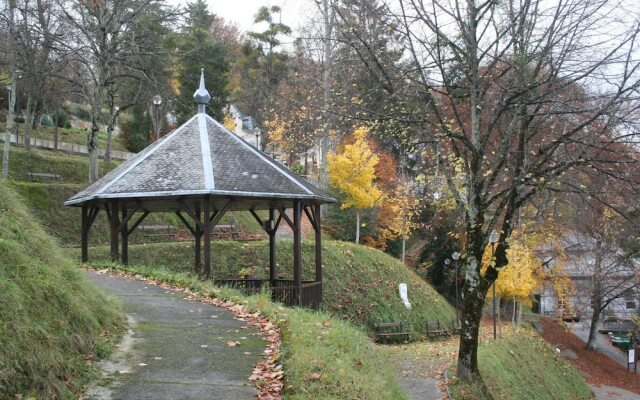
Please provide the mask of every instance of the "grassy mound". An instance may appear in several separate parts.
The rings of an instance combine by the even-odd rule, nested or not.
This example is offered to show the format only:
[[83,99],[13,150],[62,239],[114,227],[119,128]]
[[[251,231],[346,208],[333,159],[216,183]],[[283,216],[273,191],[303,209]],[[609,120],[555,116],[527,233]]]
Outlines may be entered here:
[[[592,399],[591,391],[577,370],[560,355],[535,332],[529,328],[521,328],[500,338],[495,342],[491,341],[480,344],[478,356],[481,375],[494,399],[527,400],[565,400]],[[454,399],[483,399],[478,390],[456,381],[451,387],[452,394]]]
[[[434,289],[413,272],[401,265],[399,261],[380,251],[349,243],[334,241],[323,241],[324,283],[323,308],[330,313],[352,321],[370,330],[375,322],[407,321],[417,333],[424,330],[424,321],[428,319],[438,319],[448,324],[455,318],[454,310]],[[261,278],[268,277],[268,246],[266,241],[249,242],[213,241],[212,246],[212,273],[218,278],[237,276],[242,272]],[[193,243],[179,243],[164,243],[130,246],[130,264],[147,266],[165,273],[193,273]],[[292,277],[292,241],[283,239],[278,241],[277,254],[280,276]],[[303,244],[303,279],[314,279],[314,244],[305,240]],[[409,288],[409,298],[414,309],[407,311],[398,296],[398,283],[407,283]],[[90,261],[108,260],[109,249],[104,246],[90,249]]]
[[[71,155],[59,152],[32,149],[28,151],[22,148],[11,146],[10,150],[9,165],[9,177],[16,181],[29,181],[28,172],[49,173],[59,174],[61,183],[75,183],[88,185],[88,157]],[[100,177],[105,174],[120,163],[115,161],[108,164],[100,159],[99,164]],[[4,145],[0,144],[0,152]]]
[[109,336],[120,329],[122,319],[115,307],[86,282],[72,262],[65,257],[58,244],[46,234],[27,212],[24,206],[14,191],[4,185],[0,185],[0,398],[12,398],[19,393],[25,398],[32,395],[44,398],[73,398],[95,371],[90,365],[91,358],[104,356],[110,348]]
[[348,322],[333,318],[329,314],[297,308],[286,308],[270,301],[267,295],[263,294],[249,297],[242,296],[234,290],[216,288],[211,281],[204,282],[189,273],[168,271],[156,268],[136,266],[128,267],[119,265],[105,264],[106,267],[120,270],[189,288],[203,295],[232,300],[237,303],[245,303],[255,310],[259,310],[271,320],[277,323],[282,334],[281,358],[285,374],[285,398],[298,400],[333,399],[365,399],[400,400],[408,398],[396,380],[393,368],[384,355],[376,352],[373,345],[364,333]]

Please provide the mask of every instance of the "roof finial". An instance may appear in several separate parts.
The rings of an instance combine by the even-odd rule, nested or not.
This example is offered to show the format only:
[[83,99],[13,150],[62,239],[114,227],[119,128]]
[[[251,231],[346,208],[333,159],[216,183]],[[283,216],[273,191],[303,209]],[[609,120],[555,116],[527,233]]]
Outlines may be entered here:
[[195,92],[193,96],[194,100],[198,105],[198,113],[205,113],[206,106],[212,98],[209,93],[205,87],[204,74],[204,68],[201,68],[201,72],[199,88]]

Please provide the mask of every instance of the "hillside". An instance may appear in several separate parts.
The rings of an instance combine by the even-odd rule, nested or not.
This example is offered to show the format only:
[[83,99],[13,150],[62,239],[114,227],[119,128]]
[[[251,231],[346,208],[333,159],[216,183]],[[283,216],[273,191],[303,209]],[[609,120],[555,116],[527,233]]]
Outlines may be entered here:
[[[371,331],[374,322],[393,321],[405,321],[410,323],[417,332],[422,332],[426,319],[439,319],[448,324],[454,319],[454,310],[435,290],[412,271],[402,266],[399,261],[380,251],[349,243],[334,241],[323,241],[324,286],[323,295],[324,299],[323,308],[333,314],[352,321]],[[255,277],[268,277],[268,246],[266,241],[247,242],[213,241],[212,246],[212,272],[216,278],[238,276],[241,270]],[[130,247],[130,263],[149,267],[166,273],[191,272],[193,268],[193,246],[191,242],[136,245]],[[290,240],[279,240],[277,250],[278,262],[282,276],[291,276],[292,254]],[[305,241],[303,245],[303,279],[313,278],[314,252],[313,243]],[[398,294],[398,284],[403,282],[409,285],[409,298],[414,308],[409,311],[404,308]],[[98,247],[90,250],[90,261],[108,261],[108,247]]]
[[65,255],[55,240],[51,239],[29,215],[18,195],[5,185],[0,185],[0,305],[0,398],[13,398],[18,392],[25,398],[36,396],[40,398],[74,398],[82,387],[95,373],[90,361],[107,354],[110,347],[109,340],[118,332],[123,321],[113,304],[87,283],[81,273]]
[[[88,157],[71,155],[59,152],[32,149],[28,151],[20,147],[10,146],[10,159],[9,177],[14,180],[19,181],[28,181],[28,172],[40,172],[57,174],[61,176],[60,182],[67,184],[88,184]],[[115,161],[110,163],[100,160],[99,163],[99,169],[101,177],[120,163]],[[4,145],[0,143],[0,152]]]
[[[496,341],[490,340],[482,341],[479,347],[478,358],[481,375],[494,399],[525,400],[584,400],[592,398],[592,393],[577,369],[573,366],[559,353],[547,343],[531,328],[522,327],[514,331],[510,330]],[[457,400],[484,399],[476,389],[463,385],[459,382],[455,382],[451,387],[453,398]],[[456,370],[452,367],[451,374]]]

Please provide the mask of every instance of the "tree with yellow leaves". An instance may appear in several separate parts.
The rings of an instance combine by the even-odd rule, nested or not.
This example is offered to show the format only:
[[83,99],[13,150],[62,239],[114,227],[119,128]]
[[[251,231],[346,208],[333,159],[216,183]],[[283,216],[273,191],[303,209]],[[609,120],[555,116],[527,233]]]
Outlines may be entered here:
[[329,154],[327,169],[329,176],[329,181],[331,185],[344,193],[346,198],[341,207],[346,208],[352,207],[356,208],[356,237],[355,242],[359,244],[360,228],[360,210],[373,207],[382,196],[382,192],[375,183],[375,167],[378,162],[378,157],[373,153],[366,140],[369,130],[365,127],[359,127],[353,133],[355,142],[345,145],[343,150],[338,154]]
[[403,264],[405,263],[406,243],[406,239],[419,225],[415,220],[416,215],[420,212],[420,202],[415,195],[414,189],[411,183],[403,178],[398,184],[395,189],[393,197],[389,199],[390,207],[393,214],[392,224],[389,228],[398,236],[402,238],[402,248],[401,259]]

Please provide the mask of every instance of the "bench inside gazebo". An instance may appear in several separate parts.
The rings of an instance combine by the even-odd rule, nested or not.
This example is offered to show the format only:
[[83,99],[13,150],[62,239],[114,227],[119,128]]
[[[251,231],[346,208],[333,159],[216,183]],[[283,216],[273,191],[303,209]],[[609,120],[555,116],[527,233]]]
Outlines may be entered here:
[[[199,89],[193,94],[198,107],[198,113],[185,123],[65,202],[66,206],[82,207],[82,261],[87,262],[89,258],[88,246],[90,230],[100,211],[104,211],[110,226],[111,260],[128,264],[128,239],[150,213],[165,212],[175,213],[195,239],[194,260],[196,274],[204,279],[210,279],[212,262],[211,245],[212,231],[227,211],[249,211],[269,237],[269,279],[218,279],[216,282],[252,292],[269,286],[274,300],[293,305],[317,308],[322,299],[322,264],[320,204],[335,202],[331,197],[240,138],[206,113],[206,109],[210,96],[204,85],[204,76],[201,72]],[[276,257],[276,231],[284,221],[293,231],[293,279],[278,279]],[[315,234],[315,276],[313,280],[302,280],[302,237],[301,222],[304,214],[310,222]]]

